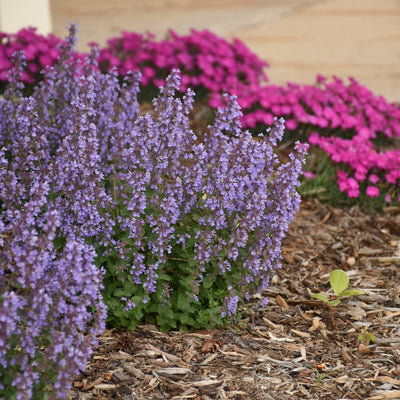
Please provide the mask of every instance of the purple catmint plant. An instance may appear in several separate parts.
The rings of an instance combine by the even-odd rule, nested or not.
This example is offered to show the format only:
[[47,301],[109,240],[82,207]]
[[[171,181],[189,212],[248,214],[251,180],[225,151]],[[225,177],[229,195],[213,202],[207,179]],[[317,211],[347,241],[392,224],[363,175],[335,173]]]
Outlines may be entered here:
[[105,295],[109,313],[109,321],[118,326],[133,327],[143,319],[159,324],[163,329],[179,326],[209,327],[221,324],[225,317],[236,314],[238,304],[255,290],[262,292],[268,285],[270,273],[280,266],[280,247],[282,239],[299,204],[300,198],[296,190],[306,147],[299,144],[289,163],[281,165],[273,149],[282,136],[284,128],[284,120],[276,120],[276,126],[255,140],[249,131],[242,131],[239,120],[241,112],[235,97],[227,97],[226,107],[218,110],[215,122],[207,131],[194,133],[189,127],[189,115],[193,102],[193,92],[189,91],[180,100],[176,95],[180,89],[179,73],[173,70],[159,96],[153,101],[154,113],[138,116],[129,131],[120,131],[111,141],[110,158],[114,167],[109,176],[119,210],[111,248],[102,249],[101,261],[107,270],[105,281]]
[[[71,26],[71,35],[60,49],[60,61],[45,72],[42,81],[29,97],[25,97],[14,80],[0,102],[1,190],[0,215],[3,287],[1,292],[2,318],[10,328],[5,329],[3,362],[19,366],[9,371],[3,386],[7,389],[14,387],[20,399],[45,389],[43,377],[52,375],[52,389],[61,395],[73,373],[82,367],[104,314],[99,297],[100,269],[104,269],[102,294],[107,308],[107,321],[112,326],[133,328],[142,321],[157,323],[163,329],[189,326],[200,328],[220,325],[237,313],[239,303],[255,291],[262,292],[268,285],[270,273],[280,266],[280,244],[300,201],[297,191],[305,147],[299,144],[288,163],[281,165],[273,150],[284,131],[284,120],[276,120],[275,126],[256,139],[240,126],[241,111],[235,96],[227,97],[225,107],[218,110],[215,123],[204,132],[194,132],[190,127],[189,116],[193,106],[194,91],[179,93],[182,79],[175,69],[153,102],[153,111],[142,113],[137,99],[139,74],[128,74],[121,84],[115,71],[103,75],[96,67],[96,50],[82,63],[73,55],[75,29]],[[55,370],[52,361],[60,367],[53,376],[47,366]],[[38,309],[35,296],[41,300],[43,307]],[[24,345],[26,353],[18,352]]]
[[[51,399],[64,398],[74,376],[86,366],[86,362],[91,353],[91,347],[96,344],[96,336],[104,327],[105,309],[100,292],[102,273],[94,264],[95,251],[87,245],[69,239],[61,249],[55,245],[61,221],[50,199],[51,188],[48,181],[42,180],[39,173],[37,180],[32,179],[28,194],[20,190],[26,184],[25,171],[15,167],[6,147],[0,153],[0,248],[0,397],[10,399],[25,399],[42,398],[46,393]],[[15,203],[10,202],[10,196],[14,196]]]
[[[13,81],[0,103],[0,310],[0,397],[9,399],[64,398],[74,376],[84,369],[97,335],[103,330],[106,311],[101,294],[103,273],[95,264],[96,252],[88,243],[91,239],[106,240],[112,227],[111,219],[103,209],[112,202],[102,183],[101,156],[98,133],[93,120],[91,87],[81,81],[86,78],[90,81],[91,68],[61,59],[61,63],[47,73],[43,82],[30,97],[24,97],[17,83]],[[74,34],[73,28],[70,38],[61,50],[61,55],[71,53]],[[24,61],[18,56],[20,68]],[[58,83],[64,90],[58,92]]]

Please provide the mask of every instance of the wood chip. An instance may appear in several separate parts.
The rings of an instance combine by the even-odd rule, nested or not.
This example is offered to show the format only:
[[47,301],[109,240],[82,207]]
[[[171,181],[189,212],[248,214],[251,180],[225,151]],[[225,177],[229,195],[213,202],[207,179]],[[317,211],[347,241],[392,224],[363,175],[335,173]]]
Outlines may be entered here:
[[349,267],[353,267],[355,265],[356,261],[355,257],[349,257],[348,259],[347,257],[346,263]]
[[113,390],[118,387],[117,385],[113,384],[99,384],[94,386],[94,388],[98,390],[103,390],[108,391]]
[[289,308],[289,307],[285,300],[279,295],[275,297],[275,299],[278,305],[284,309],[284,310],[288,310]]
[[358,352],[363,355],[368,354],[371,352],[371,349],[367,346],[362,343],[360,343],[358,347]]
[[190,372],[191,372],[191,370],[187,368],[173,367],[169,368],[162,368],[154,370],[159,374],[174,375],[184,375]]
[[373,256],[379,254],[380,254],[384,251],[381,249],[372,248],[362,247],[364,248],[360,248],[358,252],[359,255],[369,256]]
[[340,353],[342,358],[345,362],[351,362],[352,360],[352,359],[347,350],[346,347],[341,347]]
[[389,391],[377,391],[378,394],[374,396],[366,398],[365,400],[376,400],[395,399],[400,399],[400,390],[393,390]]
[[311,337],[311,336],[308,332],[304,332],[296,329],[291,329],[291,332],[301,337],[306,339],[310,339]]
[[387,383],[400,386],[400,380],[387,376],[380,376],[372,378],[368,378],[365,380],[375,381],[383,383]]
[[196,387],[202,387],[219,385],[219,384],[223,383],[223,380],[218,380],[208,379],[206,380],[191,382],[191,386],[192,385]]

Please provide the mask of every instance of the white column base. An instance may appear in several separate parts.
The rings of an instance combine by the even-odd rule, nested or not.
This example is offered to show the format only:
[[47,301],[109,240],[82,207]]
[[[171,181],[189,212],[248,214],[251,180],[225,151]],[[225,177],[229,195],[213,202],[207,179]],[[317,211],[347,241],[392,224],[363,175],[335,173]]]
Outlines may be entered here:
[[50,9],[49,0],[0,0],[0,31],[7,33],[14,33],[23,28],[29,27],[29,26],[37,28],[37,32],[43,34],[47,34],[52,32]]

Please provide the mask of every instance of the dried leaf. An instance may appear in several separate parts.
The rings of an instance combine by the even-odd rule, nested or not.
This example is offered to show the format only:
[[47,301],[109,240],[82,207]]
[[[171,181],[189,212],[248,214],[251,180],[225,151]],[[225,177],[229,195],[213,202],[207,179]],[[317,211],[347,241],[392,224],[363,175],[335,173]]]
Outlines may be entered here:
[[369,354],[371,352],[370,348],[362,343],[360,343],[358,347],[358,352],[363,355]]
[[341,356],[344,361],[348,362],[352,361],[352,358],[351,357],[347,351],[346,347],[342,347],[340,352]]
[[221,341],[213,339],[207,339],[203,344],[201,351],[201,352],[206,353],[213,353],[217,351],[223,344]]

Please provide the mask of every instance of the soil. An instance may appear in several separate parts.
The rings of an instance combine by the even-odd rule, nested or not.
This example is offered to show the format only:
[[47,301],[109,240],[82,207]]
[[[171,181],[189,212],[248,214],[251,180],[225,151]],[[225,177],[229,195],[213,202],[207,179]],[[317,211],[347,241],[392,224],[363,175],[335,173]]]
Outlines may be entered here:
[[[266,293],[271,301],[266,307],[259,307],[260,299],[255,296],[245,307],[242,318],[227,328],[196,332],[160,332],[157,327],[150,325],[139,326],[134,332],[104,331],[85,370],[74,382],[68,399],[134,399],[138,400],[159,399],[192,399],[196,400],[223,399],[281,400],[290,399],[365,399],[370,400],[400,399],[400,208],[390,208],[380,215],[363,213],[359,208],[339,209],[325,206],[314,200],[305,200],[297,213],[283,244],[283,268],[277,271]],[[322,302],[312,297],[313,293],[324,292],[330,295],[329,272],[335,269],[344,269],[350,277],[350,287],[363,291],[364,295],[343,298],[339,305],[330,308]]]

